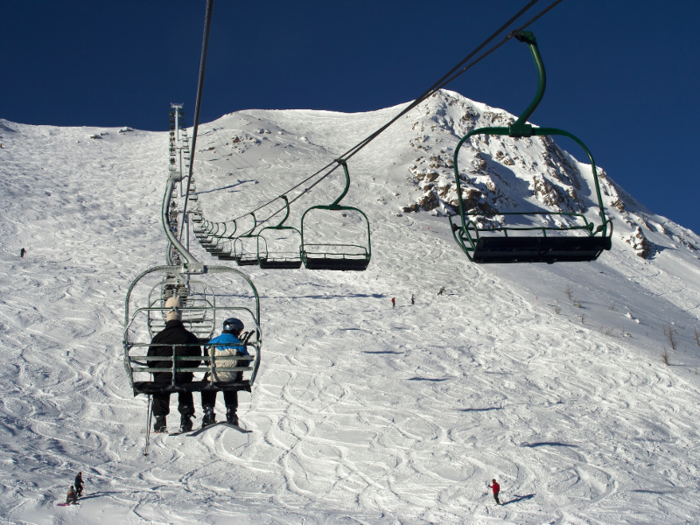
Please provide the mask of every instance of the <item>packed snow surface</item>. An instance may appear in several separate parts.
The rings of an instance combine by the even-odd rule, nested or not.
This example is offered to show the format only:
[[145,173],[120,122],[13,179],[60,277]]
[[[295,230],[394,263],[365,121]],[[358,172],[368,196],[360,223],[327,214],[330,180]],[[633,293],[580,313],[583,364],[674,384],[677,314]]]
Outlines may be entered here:
[[[363,209],[371,224],[372,260],[366,272],[278,271],[244,267],[260,292],[264,338],[260,375],[251,394],[241,394],[240,418],[249,435],[219,425],[195,436],[153,436],[150,456],[142,456],[147,400],[132,395],[122,362],[123,301],[131,281],[147,267],[164,264],[166,244],[159,212],[167,176],[168,134],[116,128],[64,128],[0,122],[1,265],[0,270],[0,513],[3,523],[310,524],[422,524],[426,523],[497,524],[674,524],[698,522],[700,378],[700,239],[692,232],[648,210],[602,173],[604,204],[615,225],[613,249],[591,263],[496,265],[472,265],[454,242],[446,217],[456,199],[450,158],[460,137],[475,126],[505,125],[512,115],[443,91],[416,108],[350,161],[351,188],[343,203]],[[244,214],[292,187],[371,133],[400,110],[401,106],[358,115],[316,111],[241,111],[201,126],[194,165],[200,206],[208,219],[221,222]],[[459,157],[471,203],[476,209],[578,211],[599,222],[589,165],[572,145],[570,155],[550,141],[473,140]],[[297,225],[306,207],[333,202],[343,189],[339,170],[293,204],[289,224]],[[336,228],[329,217],[316,222],[324,233],[341,239],[363,232],[351,215]],[[78,470],[87,481],[80,507],[58,507]],[[494,477],[501,484],[503,506],[496,506],[486,486]],[[207,265],[216,261],[193,242],[193,253]],[[169,426],[174,431],[179,419],[173,398]]]

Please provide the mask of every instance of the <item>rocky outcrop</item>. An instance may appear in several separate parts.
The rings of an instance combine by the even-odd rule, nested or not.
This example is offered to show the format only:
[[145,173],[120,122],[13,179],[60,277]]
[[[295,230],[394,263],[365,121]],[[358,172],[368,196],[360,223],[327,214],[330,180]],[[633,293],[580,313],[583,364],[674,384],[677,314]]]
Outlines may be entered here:
[[626,242],[632,246],[638,256],[647,259],[651,258],[657,251],[654,245],[648,240],[639,226],[635,230],[629,237],[623,238]]

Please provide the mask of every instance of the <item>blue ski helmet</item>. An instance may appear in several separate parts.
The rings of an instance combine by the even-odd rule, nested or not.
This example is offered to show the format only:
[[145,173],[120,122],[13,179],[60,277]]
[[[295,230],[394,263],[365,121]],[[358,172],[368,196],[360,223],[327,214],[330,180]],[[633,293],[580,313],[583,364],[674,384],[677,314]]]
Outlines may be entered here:
[[224,321],[223,326],[223,330],[229,332],[233,331],[238,332],[244,330],[244,325],[242,321],[236,318],[229,318]]

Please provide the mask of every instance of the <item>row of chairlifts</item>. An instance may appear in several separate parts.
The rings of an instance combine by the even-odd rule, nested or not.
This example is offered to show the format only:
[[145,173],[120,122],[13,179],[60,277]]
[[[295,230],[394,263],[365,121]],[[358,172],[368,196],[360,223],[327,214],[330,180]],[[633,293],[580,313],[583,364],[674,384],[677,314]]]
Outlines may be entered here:
[[[526,122],[539,104],[544,94],[546,79],[545,71],[534,34],[524,31],[515,35],[518,40],[527,44],[535,62],[538,73],[538,89],[534,100],[517,121],[507,127],[486,127],[473,130],[461,139],[455,151],[453,161],[459,206],[459,214],[449,217],[454,238],[470,260],[479,263],[566,262],[591,261],[597,259],[603,250],[611,250],[612,223],[605,214],[595,162],[588,148],[574,135],[556,128],[535,128]],[[461,146],[474,135],[494,135],[507,136],[517,139],[534,136],[549,136],[556,135],[569,137],[582,147],[590,161],[602,224],[596,226],[581,213],[554,212],[502,213],[468,212],[462,198],[458,158]],[[517,226],[505,226],[498,220],[499,216],[518,222],[524,219],[548,221],[550,217],[557,218],[560,225],[554,226],[528,224]],[[565,226],[567,222],[574,225]]]
[[[169,117],[169,171],[178,171],[178,149],[181,150],[183,166],[179,167],[186,171],[189,166],[190,157],[189,142],[187,134],[186,121],[182,105],[171,106]],[[182,142],[182,147],[178,148],[178,141]]]
[[[337,162],[342,166],[345,176],[345,186],[342,193],[332,204],[312,206],[302,214],[300,229],[285,224],[290,214],[289,202],[285,194],[280,197],[284,202],[285,217],[275,226],[268,226],[258,229],[259,224],[254,212],[249,214],[252,219],[252,227],[237,235],[237,220],[222,223],[206,221],[200,214],[192,219],[195,224],[194,233],[203,248],[211,254],[221,260],[233,261],[240,266],[256,265],[264,269],[299,269],[302,265],[311,270],[362,271],[366,269],[371,259],[371,238],[368,218],[360,209],[339,204],[349,191],[350,179],[347,163],[340,158]],[[341,239],[337,242],[308,242],[314,233],[309,225],[310,218],[319,212],[345,216],[350,212],[358,214],[363,226],[362,230],[366,229],[366,236],[356,239],[351,238],[341,229],[333,231],[334,238]]]
[[[455,240],[470,260],[477,263],[576,262],[596,260],[604,250],[611,250],[613,226],[605,213],[596,166],[591,153],[581,140],[570,133],[556,128],[535,128],[527,122],[542,100],[546,84],[545,71],[534,34],[525,31],[514,34],[518,40],[528,45],[538,71],[538,87],[535,98],[517,121],[507,127],[486,127],[473,130],[460,140],[455,150],[453,162],[460,213],[449,218]],[[467,210],[463,198],[459,168],[459,152],[463,144],[475,135],[507,136],[517,139],[539,136],[563,136],[571,138],[583,149],[590,162],[601,222],[597,226],[582,213],[541,211],[525,212],[485,212],[477,210]],[[257,230],[258,221],[254,213],[249,214],[254,222],[251,228],[239,234],[236,221],[220,223],[208,222],[200,216],[194,231],[201,245],[210,253],[222,260],[235,261],[238,266],[254,265],[271,269],[299,269],[303,263],[308,270],[366,270],[371,257],[369,223],[365,214],[358,209],[339,205],[349,189],[349,173],[346,161],[339,158],[346,177],[345,189],[338,199],[328,206],[312,206],[302,215],[300,229],[284,225],[289,215],[289,204],[285,195],[286,216],[278,225]],[[306,224],[307,217],[322,210],[343,213],[350,210],[360,213],[367,225],[366,244],[356,240],[354,244],[337,242],[309,243],[309,228]],[[269,233],[285,234],[295,246],[294,250],[280,251],[270,246]],[[337,238],[343,238],[344,232],[338,229]]]
[[[131,283],[126,296],[123,338],[124,366],[134,395],[190,391],[250,391],[255,381],[260,364],[262,343],[259,296],[253,282],[240,270],[221,265],[206,265],[199,263],[178,239],[178,213],[173,201],[173,192],[178,183],[182,184],[182,172],[173,170],[170,162],[168,179],[161,212],[162,225],[169,242],[166,255],[167,264],[150,268],[143,272]],[[233,317],[242,319],[247,331],[243,341],[250,355],[244,356],[216,357],[215,352],[206,351],[204,356],[187,356],[183,350],[184,344],[174,344],[172,356],[147,356],[151,339],[165,327],[167,313],[165,305],[168,298],[180,297],[182,321],[186,328],[197,337],[199,346],[204,346],[220,332],[224,320]],[[172,373],[171,381],[166,384],[153,382],[153,373]],[[186,383],[178,382],[178,373],[194,373],[194,380]],[[168,362],[168,368],[148,366],[151,361]],[[194,223],[202,223],[201,213],[191,213]],[[174,141],[171,133],[171,146]]]

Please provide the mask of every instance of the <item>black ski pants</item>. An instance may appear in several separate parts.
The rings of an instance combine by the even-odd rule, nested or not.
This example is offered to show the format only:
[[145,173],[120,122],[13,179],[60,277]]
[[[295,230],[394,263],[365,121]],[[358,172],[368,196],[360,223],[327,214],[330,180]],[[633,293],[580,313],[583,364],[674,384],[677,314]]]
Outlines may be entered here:
[[[152,393],[153,401],[153,416],[167,416],[170,412],[170,393]],[[193,396],[191,392],[178,392],[178,410],[181,415],[193,416],[195,414]],[[165,373],[153,374],[155,382],[170,384],[172,375]],[[191,374],[187,374],[190,376],[188,379],[184,374],[178,374],[177,378],[179,382],[190,382],[191,380]]]
[[[153,393],[153,416],[167,416],[170,412],[170,393]],[[178,395],[178,410],[180,414],[190,416],[194,415],[194,406],[193,397],[191,392],[180,392]]]
[[[237,391],[223,391],[224,399],[227,409],[230,408],[235,412],[238,406]],[[209,406],[214,407],[216,402],[216,391],[201,391],[201,402],[203,408]]]

